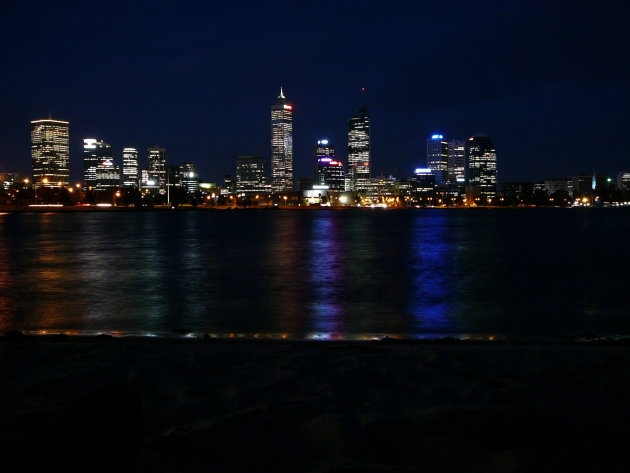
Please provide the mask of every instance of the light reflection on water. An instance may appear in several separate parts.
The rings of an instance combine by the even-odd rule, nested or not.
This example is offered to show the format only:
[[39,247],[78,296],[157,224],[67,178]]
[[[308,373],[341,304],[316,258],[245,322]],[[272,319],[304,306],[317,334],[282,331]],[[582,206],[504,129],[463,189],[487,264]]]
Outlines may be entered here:
[[[433,210],[409,211],[294,211],[160,212],[60,214],[13,214],[0,216],[0,328],[138,332],[196,332],[280,334],[424,334],[499,333],[515,335],[570,335],[584,332],[630,334],[630,305],[623,296],[630,282],[625,245],[630,226],[629,212],[550,210]],[[609,255],[616,255],[615,264],[610,264]]]

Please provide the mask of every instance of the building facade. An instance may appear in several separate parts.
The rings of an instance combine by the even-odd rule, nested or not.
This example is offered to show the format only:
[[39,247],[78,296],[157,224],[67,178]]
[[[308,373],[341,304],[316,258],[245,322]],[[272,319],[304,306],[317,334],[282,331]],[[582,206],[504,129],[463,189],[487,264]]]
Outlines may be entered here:
[[266,185],[265,170],[265,161],[262,157],[254,155],[248,155],[244,156],[239,156],[236,161],[236,193],[256,193],[267,192],[270,188]]
[[35,187],[44,186],[55,187],[68,186],[70,182],[69,161],[69,122],[50,118],[31,121],[31,150],[33,181]]
[[199,177],[194,163],[188,163],[182,163],[180,166],[180,183],[187,193],[194,193],[198,190],[199,186]]
[[348,123],[348,185],[346,190],[360,191],[365,191],[369,185],[371,161],[370,156],[370,129],[369,114],[365,103],[350,119]]
[[84,185],[88,188],[92,188],[96,189],[99,185],[99,179],[109,179],[109,175],[113,168],[113,154],[111,145],[95,138],[88,138],[83,140]]
[[433,134],[427,141],[427,164],[435,177],[436,184],[443,185],[447,183],[448,177],[448,162],[449,154],[448,143],[442,134]]
[[273,192],[283,192],[293,190],[293,152],[292,129],[293,106],[287,100],[281,87],[280,94],[271,108],[271,184]]
[[138,156],[138,150],[135,148],[128,147],[123,149],[123,159],[122,182],[123,187],[139,187],[140,183]]
[[464,185],[466,178],[466,141],[462,139],[448,139],[448,155],[447,180],[449,184]]
[[497,153],[490,137],[486,135],[477,134],[468,139],[468,186],[467,193],[471,199],[479,199],[479,202],[484,204],[489,203],[497,197]]
[[157,187],[158,192],[165,195],[167,186],[167,172],[166,153],[166,149],[156,146],[148,148],[148,169],[149,181],[153,181]]

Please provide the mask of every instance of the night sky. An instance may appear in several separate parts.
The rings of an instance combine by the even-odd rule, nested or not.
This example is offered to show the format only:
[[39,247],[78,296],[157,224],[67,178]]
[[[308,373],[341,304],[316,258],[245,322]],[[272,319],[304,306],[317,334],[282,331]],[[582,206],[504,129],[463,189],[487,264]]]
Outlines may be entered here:
[[233,173],[235,156],[250,153],[270,158],[270,108],[281,87],[294,106],[294,149],[295,177],[311,176],[313,144],[322,137],[335,143],[339,157],[345,159],[347,121],[361,104],[360,87],[367,88],[366,101],[370,112],[373,173],[392,172],[402,178],[426,163],[426,137],[435,132],[458,138],[487,132],[497,148],[500,181],[529,181],[593,171],[613,173],[630,169],[628,138],[630,100],[627,20],[630,12],[627,1],[597,1],[586,7],[577,3],[545,1],[410,2],[322,1],[305,3],[277,1],[185,2],[30,2],[5,0],[0,17],[1,54],[0,172],[30,172],[29,120],[48,117],[70,121],[72,174],[75,181],[82,178],[82,138],[95,137],[112,144],[119,162],[123,146],[138,146],[145,165],[147,146],[166,146],[169,164],[194,161],[205,181],[219,182],[225,173]]

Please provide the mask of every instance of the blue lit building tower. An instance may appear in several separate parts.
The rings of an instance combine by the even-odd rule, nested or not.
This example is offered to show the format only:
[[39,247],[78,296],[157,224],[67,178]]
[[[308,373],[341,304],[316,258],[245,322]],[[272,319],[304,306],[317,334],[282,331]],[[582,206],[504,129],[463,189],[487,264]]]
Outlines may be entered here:
[[271,108],[271,173],[272,181],[271,183],[273,192],[284,192],[293,190],[293,154],[292,131],[292,123],[293,107],[285,97],[281,87],[280,94]]

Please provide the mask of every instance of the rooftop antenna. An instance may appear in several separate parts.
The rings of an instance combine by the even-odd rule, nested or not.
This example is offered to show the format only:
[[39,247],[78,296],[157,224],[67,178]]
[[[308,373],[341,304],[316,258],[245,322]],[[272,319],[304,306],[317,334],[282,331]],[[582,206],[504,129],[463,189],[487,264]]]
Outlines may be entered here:
[[280,92],[279,98],[280,98],[284,99],[285,97],[283,93],[283,89],[281,85]]

